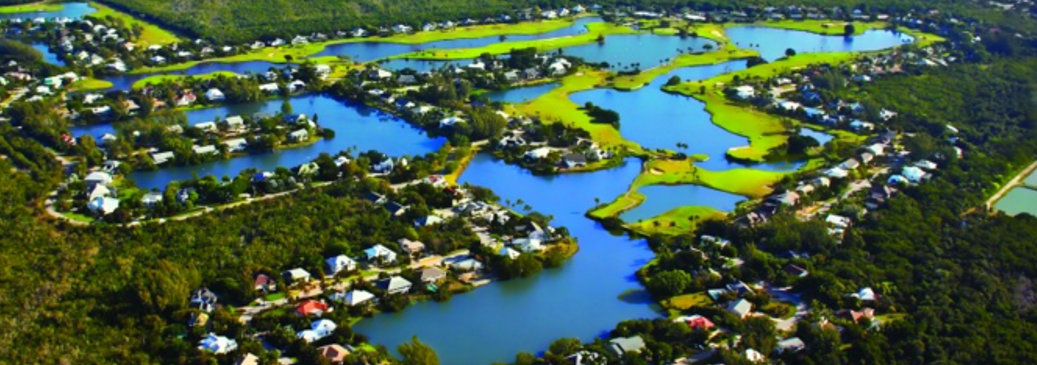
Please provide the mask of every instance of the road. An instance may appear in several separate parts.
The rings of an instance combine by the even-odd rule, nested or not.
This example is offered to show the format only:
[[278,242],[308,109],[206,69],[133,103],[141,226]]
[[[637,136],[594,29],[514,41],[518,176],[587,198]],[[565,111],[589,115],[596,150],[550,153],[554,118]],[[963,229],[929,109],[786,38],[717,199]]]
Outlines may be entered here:
[[[264,311],[278,307],[291,304],[288,297],[278,300],[267,302],[261,299],[257,300],[257,304],[237,308],[241,314],[239,321],[243,323],[247,323],[256,315]],[[469,250],[466,249],[453,252],[445,256],[430,256],[422,259],[416,262],[412,262],[408,267],[412,269],[435,266],[441,266],[444,260],[456,257],[469,255]],[[311,289],[292,297],[296,301],[322,296],[325,290],[322,285],[318,285]],[[343,291],[349,288],[354,280],[340,280],[327,286],[327,290],[334,291]],[[384,273],[393,274],[400,272],[401,268],[384,269],[376,269],[374,273],[364,277],[363,279],[368,282],[376,280],[380,274]],[[325,284],[333,281],[334,279],[324,281]]]
[[1035,161],[1002,187],[999,191],[986,201],[987,210],[992,209],[994,203],[1001,199],[1005,194],[1013,188],[1022,184],[1022,180],[1029,176],[1033,171],[1037,170],[1037,161]]

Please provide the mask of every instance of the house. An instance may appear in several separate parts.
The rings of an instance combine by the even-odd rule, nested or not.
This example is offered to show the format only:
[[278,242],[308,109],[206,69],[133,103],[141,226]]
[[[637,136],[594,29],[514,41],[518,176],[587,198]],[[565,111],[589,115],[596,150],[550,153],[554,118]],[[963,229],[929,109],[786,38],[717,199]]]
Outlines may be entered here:
[[920,160],[915,163],[914,166],[925,170],[935,170],[939,167],[938,166],[937,164],[931,161],[927,160]]
[[520,251],[529,253],[533,253],[541,251],[544,249],[541,243],[541,240],[536,238],[517,238],[512,241],[511,245],[516,247]]
[[621,357],[626,353],[639,353],[645,348],[645,344],[643,340],[640,336],[633,336],[629,337],[622,337],[609,340],[606,348],[615,355]]
[[708,330],[712,329],[716,326],[712,321],[705,317],[700,315],[693,315],[689,317],[684,317],[674,320],[678,322],[683,322],[687,324],[692,330]]
[[367,260],[372,263],[383,264],[391,264],[396,262],[397,253],[380,244],[376,244],[370,248],[365,250],[364,253]]
[[142,197],[141,201],[144,206],[148,208],[153,208],[163,201],[163,194],[155,192],[149,192]]
[[849,125],[852,130],[857,131],[870,131],[874,129],[874,124],[872,123],[862,121],[858,120],[853,120]]
[[800,198],[799,194],[793,191],[787,191],[780,194],[770,196],[766,200],[780,204],[784,206],[793,206],[798,204]]
[[865,287],[860,289],[857,293],[850,294],[850,296],[855,297],[863,301],[873,301],[877,300],[878,296],[871,287]]
[[99,171],[95,171],[87,175],[82,181],[89,187],[99,184],[110,185],[113,181],[111,174],[105,172]]
[[196,308],[206,312],[209,312],[213,310],[219,298],[212,292],[206,288],[201,288],[193,292],[190,297],[189,302],[192,308]]
[[409,26],[401,24],[397,24],[392,27],[392,31],[396,33],[408,33],[412,31],[412,28]]
[[215,145],[198,146],[192,146],[192,151],[197,155],[214,155],[219,153]]
[[218,130],[216,123],[217,122],[209,121],[207,122],[203,122],[195,124],[194,127],[202,130],[206,132],[216,133]]
[[421,254],[426,248],[423,242],[410,240],[406,238],[401,238],[403,239],[398,240],[398,244],[405,253],[412,256]]
[[359,37],[363,37],[367,36],[368,32],[364,29],[360,28],[357,28],[350,32],[351,36],[359,38]]
[[548,157],[552,150],[550,147],[541,147],[536,149],[528,151],[524,156],[525,158],[533,160],[537,160],[542,159]]
[[479,271],[483,269],[483,264],[477,260],[469,256],[461,256],[459,257],[452,258],[448,261],[444,261],[451,269],[464,272]]
[[439,124],[440,128],[444,128],[451,127],[458,123],[462,123],[465,122],[464,120],[455,116],[450,116],[452,117],[445,118],[441,120],[440,120]]
[[348,306],[357,306],[371,301],[375,298],[374,294],[364,290],[352,290],[343,294],[333,294],[331,298],[333,300],[339,301]]
[[309,272],[301,268],[295,268],[282,273],[282,276],[290,285],[306,283],[310,281],[311,276]]
[[385,290],[388,295],[401,294],[407,293],[412,288],[412,283],[409,281],[399,276],[394,276],[380,281],[376,284],[380,289]]
[[260,365],[261,363],[259,357],[251,353],[247,353],[240,359],[233,364],[236,365]]
[[743,85],[735,88],[735,93],[737,97],[744,100],[751,99],[755,97],[755,90],[753,86],[747,85]]
[[308,44],[308,40],[307,38],[300,35],[297,35],[292,39],[291,44],[294,45]]
[[157,55],[150,58],[151,61],[156,64],[161,64],[165,63],[166,60],[165,57],[158,55]]
[[586,158],[583,154],[575,153],[570,153],[563,157],[563,163],[565,167],[570,169],[575,168],[585,167],[587,162]]
[[418,219],[415,223],[415,227],[427,227],[439,224],[445,221],[442,218],[434,215],[429,215]]
[[499,255],[508,257],[509,258],[513,260],[518,258],[521,254],[521,252],[509,247],[505,247],[498,251]]
[[424,283],[432,283],[437,282],[442,279],[446,277],[446,272],[440,268],[434,267],[425,267],[420,272],[421,281]]
[[174,154],[171,150],[166,152],[161,152],[151,153],[151,157],[153,161],[156,165],[160,165],[170,161],[176,156]]
[[205,94],[206,99],[213,102],[225,100],[225,96],[223,92],[216,88],[210,88]]
[[809,271],[799,266],[792,264],[788,264],[783,269],[786,273],[792,276],[801,278],[805,277],[809,275]]
[[244,121],[242,117],[234,115],[236,116],[230,116],[226,117],[224,121],[228,124],[228,129],[233,130],[241,130],[244,126]]
[[259,90],[264,92],[273,93],[277,92],[279,90],[279,86],[275,83],[268,83],[266,84],[262,84],[258,86]]
[[874,308],[864,308],[860,311],[853,310],[847,309],[841,310],[835,314],[837,317],[844,318],[852,321],[855,323],[859,323],[861,320],[874,318]]
[[800,338],[796,337],[792,337],[779,341],[776,345],[776,350],[779,354],[784,353],[795,353],[805,349],[806,345]]
[[745,349],[745,357],[749,362],[754,363],[762,363],[766,362],[766,358],[763,354],[756,350],[751,348]]
[[571,67],[571,63],[564,58],[560,58],[548,66],[548,69],[551,71],[552,75],[561,75],[567,72],[567,70]]
[[844,228],[848,228],[852,223],[852,219],[838,215],[833,214],[829,214],[826,218],[826,223],[835,227]]
[[311,328],[308,330],[300,331],[297,335],[298,337],[308,343],[315,342],[325,337],[329,336],[337,329],[337,325],[333,321],[326,319],[321,319],[311,323]]
[[105,197],[100,197],[93,200],[88,203],[87,207],[92,213],[100,215],[107,215],[113,212],[118,209],[119,205],[119,200],[115,198]]
[[409,208],[409,206],[403,205],[396,202],[389,202],[383,207],[390,212],[391,217],[399,217],[403,215]]
[[355,270],[357,266],[356,261],[344,255],[339,255],[330,257],[325,260],[326,274],[328,276],[334,276],[341,272],[349,272]]
[[752,304],[748,301],[744,299],[739,299],[729,303],[725,309],[739,318],[744,318],[750,314],[752,310]]
[[331,311],[329,306],[325,303],[321,301],[311,300],[306,300],[301,303],[295,308],[295,312],[302,316],[307,316],[312,315],[321,316],[323,313]]
[[267,275],[261,273],[255,276],[254,283],[254,287],[256,291],[271,292],[276,291],[276,281]]
[[331,363],[334,364],[341,363],[345,360],[346,356],[350,354],[350,351],[338,344],[329,344],[331,345],[322,346],[317,348],[318,353],[319,353]]
[[218,336],[211,332],[209,335],[201,340],[198,348],[201,350],[210,352],[216,354],[225,354],[234,351],[238,346],[236,341],[223,336]]
[[188,106],[194,103],[197,98],[194,94],[190,92],[185,92],[182,96],[175,98],[175,105],[183,107],[184,106]]
[[309,138],[309,132],[305,129],[300,129],[289,133],[288,137],[291,141],[298,142],[307,141]]
[[369,72],[368,77],[371,79],[386,79],[392,76],[393,74],[392,72],[381,69],[376,69]]
[[914,183],[918,183],[927,178],[929,174],[920,168],[915,166],[909,166],[902,169],[901,173],[909,182]]
[[849,170],[847,171],[856,169],[860,166],[860,162],[858,160],[851,158],[841,163],[840,166],[842,169]]
[[95,184],[92,188],[88,188],[87,199],[90,201],[100,198],[111,197],[113,194],[111,190],[107,185],[101,184]]
[[835,167],[827,170],[824,173],[825,176],[838,179],[845,178],[849,175],[848,171],[839,167]]

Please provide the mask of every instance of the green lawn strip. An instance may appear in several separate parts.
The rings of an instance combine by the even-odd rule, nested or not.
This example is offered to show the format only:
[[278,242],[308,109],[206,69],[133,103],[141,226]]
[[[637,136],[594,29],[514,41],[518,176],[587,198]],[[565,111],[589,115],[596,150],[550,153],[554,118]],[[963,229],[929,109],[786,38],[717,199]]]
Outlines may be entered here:
[[0,14],[18,13],[27,12],[48,12],[59,11],[63,9],[64,5],[60,3],[46,2],[39,2],[35,3],[16,5],[0,6]]
[[91,217],[84,214],[79,213],[67,212],[62,212],[61,215],[65,217],[74,221],[82,222],[87,223],[92,223],[96,220]]
[[683,234],[694,231],[699,223],[705,220],[712,219],[724,219],[726,214],[709,207],[699,206],[682,206],[669,211],[661,215],[632,224],[627,225],[634,231],[648,235],[656,234],[671,235],[676,235]]
[[622,34],[637,34],[638,32],[629,28],[609,23],[592,23],[588,26],[588,32],[573,36],[536,40],[517,41],[496,43],[482,47],[441,50],[428,50],[398,55],[390,58],[398,59],[451,60],[476,58],[483,54],[490,54],[495,55],[506,54],[515,49],[535,48],[540,52],[593,43],[596,42],[599,36]]
[[646,198],[644,195],[635,191],[633,192],[628,192],[618,197],[613,201],[597,208],[588,213],[593,217],[600,218],[604,218],[617,216],[623,212],[635,208],[644,202]]
[[582,91],[604,86],[605,78],[604,72],[587,69],[581,69],[577,73],[562,78],[560,86],[531,101],[514,106],[516,110],[523,114],[538,117],[546,123],[564,123],[572,127],[583,129],[590,133],[592,139],[603,147],[625,147],[635,153],[641,151],[641,146],[625,139],[616,128],[608,124],[592,123],[590,118],[584,111],[580,110],[580,106],[570,100],[569,95],[575,92]]
[[776,318],[787,319],[791,318],[795,315],[796,309],[794,305],[789,303],[771,300],[770,302],[758,309],[758,311],[765,313]]
[[[749,24],[752,26],[757,26],[793,30],[802,31],[825,35],[845,35],[845,25],[849,23],[844,21],[828,20],[780,20],[778,21],[762,21]],[[874,21],[872,22],[849,22],[854,25],[854,35],[859,35],[870,29],[881,29],[887,26],[888,22]],[[734,27],[747,26],[746,24],[738,23],[725,23],[724,26],[729,28]]]
[[212,79],[221,76],[232,77],[239,76],[235,73],[226,71],[217,71],[209,74],[193,75],[179,75],[175,74],[165,75],[156,75],[147,77],[136,81],[132,86],[133,89],[139,89],[149,85],[154,85],[161,84],[168,81],[174,81],[191,78],[202,80]]
[[706,53],[698,54],[681,54],[673,58],[669,63],[643,71],[636,75],[622,76],[618,76],[613,79],[611,86],[620,90],[634,90],[644,86],[659,76],[680,68],[687,67],[717,64],[733,60],[747,58],[759,55],[756,50],[737,49],[735,50],[718,50]]
[[713,171],[700,168],[689,161],[673,160],[652,160],[647,163],[646,171],[639,175],[632,184],[632,189],[636,190],[641,187],[651,185],[666,185],[697,184],[734,194],[757,198],[765,196],[773,190],[769,186],[779,181],[790,172],[782,172],[758,170],[749,168],[738,168],[721,171]]
[[678,310],[686,310],[696,306],[706,306],[713,303],[711,299],[704,291],[699,293],[695,293],[679,295],[662,301],[661,305],[667,308],[670,308]]
[[130,15],[96,2],[90,2],[89,5],[98,11],[87,16],[98,19],[103,19],[110,17],[121,20],[126,27],[140,26],[143,30],[136,41],[142,45],[162,45],[176,43],[180,41],[179,37],[170,31],[161,28],[156,25],[146,22]]
[[264,297],[264,300],[270,302],[286,298],[286,294],[282,292],[279,292],[275,293],[271,293]]
[[77,81],[70,86],[70,90],[75,91],[89,91],[109,89],[109,88],[113,87],[113,83],[109,82],[109,81],[91,78],[84,78]]
[[936,35],[905,27],[897,27],[897,30],[904,33],[909,35],[915,38],[915,43],[920,47],[926,47],[931,45],[935,43],[938,43],[946,41],[946,38]]

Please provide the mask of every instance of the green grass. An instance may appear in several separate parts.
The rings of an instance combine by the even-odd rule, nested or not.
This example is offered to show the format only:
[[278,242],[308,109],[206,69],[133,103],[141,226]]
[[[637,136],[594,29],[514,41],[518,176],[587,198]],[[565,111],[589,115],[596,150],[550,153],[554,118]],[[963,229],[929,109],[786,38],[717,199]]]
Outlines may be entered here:
[[794,305],[787,303],[773,300],[758,310],[771,316],[776,318],[787,319],[791,318],[795,315],[796,309]]
[[573,36],[536,40],[505,42],[497,43],[482,47],[474,48],[466,48],[443,50],[429,50],[393,56],[393,58],[440,60],[472,59],[486,53],[496,55],[509,53],[513,49],[536,48],[539,52],[587,44],[594,43],[600,35],[631,34],[636,34],[637,32],[629,28],[609,23],[589,23],[588,32]]
[[647,170],[638,176],[632,184],[632,188],[636,189],[643,186],[663,184],[667,185],[688,184],[696,184],[739,195],[751,197],[760,197],[765,196],[773,190],[769,187],[791,173],[759,170],[748,168],[738,168],[721,171],[713,171],[699,168],[689,161],[673,160],[651,160],[646,165]]
[[689,233],[694,231],[699,223],[705,220],[716,219],[726,219],[726,214],[710,207],[698,206],[682,206],[669,211],[658,216],[628,225],[629,228],[637,232],[648,235],[656,234],[669,235],[677,235]]
[[664,307],[679,310],[686,310],[696,306],[706,306],[712,303],[711,298],[705,293],[699,293],[685,294],[676,296],[662,301],[661,303]]
[[60,213],[65,217],[74,221],[82,222],[87,223],[92,223],[96,220],[94,218],[84,214],[71,212],[64,212]]
[[637,192],[629,192],[618,197],[613,201],[598,208],[593,210],[589,213],[592,217],[601,218],[612,217],[617,216],[623,212],[635,208],[644,202],[646,198],[644,195]]
[[742,59],[758,55],[758,51],[742,49],[729,50],[723,49],[701,54],[681,54],[672,59],[669,63],[643,71],[637,75],[619,76],[615,77],[612,82],[613,87],[620,90],[632,90],[637,89],[649,83],[657,77],[679,68],[706,65],[717,64],[737,59]]
[[42,2],[35,3],[16,5],[0,6],[0,14],[18,13],[27,12],[44,12],[59,11],[64,8],[64,5],[60,3]]
[[154,85],[161,84],[168,81],[176,81],[191,78],[203,80],[215,78],[219,76],[233,77],[238,75],[228,71],[218,71],[212,73],[200,75],[156,75],[147,77],[136,81],[132,86],[133,89],[139,89],[149,85]]
[[108,17],[112,17],[121,20],[127,27],[140,26],[143,30],[136,41],[141,45],[145,46],[158,44],[162,45],[175,43],[181,40],[173,33],[157,26],[134,17],[130,15],[96,2],[89,2],[90,6],[96,8],[98,11],[87,16],[99,19],[104,19]]
[[281,292],[276,292],[278,293],[273,293],[266,296],[264,298],[265,301],[274,301],[286,298],[287,297],[285,293]]
[[89,91],[109,89],[114,85],[109,81],[91,78],[84,78],[77,81],[70,86],[70,90],[75,91]]
[[936,35],[919,31],[917,30],[905,27],[898,27],[897,30],[906,34],[910,35],[915,38],[915,43],[920,47],[926,47],[935,43],[938,43],[946,41],[946,38]]
[[[803,31],[825,35],[844,35],[847,22],[843,21],[823,20],[785,20],[776,21],[762,21],[751,24],[757,26]],[[859,35],[870,29],[882,29],[889,23],[878,21],[872,22],[851,22],[855,28],[854,35]],[[727,23],[724,27],[732,27],[745,26],[745,24],[733,23]]]

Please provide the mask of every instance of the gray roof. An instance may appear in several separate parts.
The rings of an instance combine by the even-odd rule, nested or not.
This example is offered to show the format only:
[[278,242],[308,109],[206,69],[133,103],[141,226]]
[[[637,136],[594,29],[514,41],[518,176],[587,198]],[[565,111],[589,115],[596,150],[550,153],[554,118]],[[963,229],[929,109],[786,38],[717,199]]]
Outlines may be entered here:
[[645,346],[643,339],[639,336],[632,336],[630,337],[622,337],[613,339],[609,341],[609,348],[618,355],[628,352],[640,352]]

